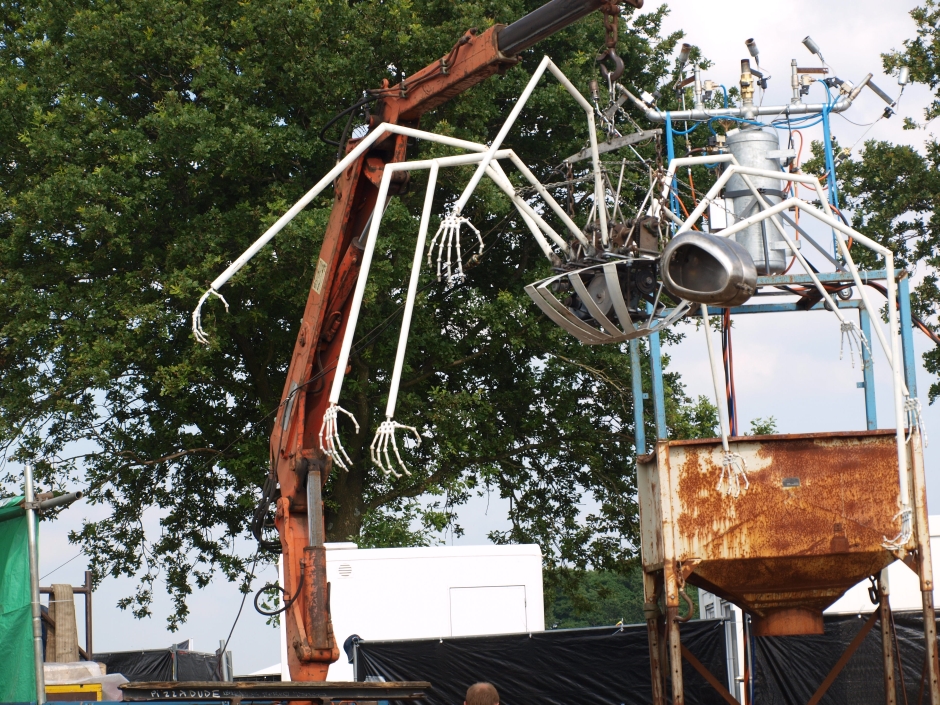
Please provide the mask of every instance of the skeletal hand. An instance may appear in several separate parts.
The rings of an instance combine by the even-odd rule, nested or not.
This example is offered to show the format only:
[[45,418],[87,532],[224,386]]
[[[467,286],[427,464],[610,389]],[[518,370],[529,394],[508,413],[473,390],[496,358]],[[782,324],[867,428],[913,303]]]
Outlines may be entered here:
[[196,339],[199,343],[208,344],[209,340],[201,325],[201,310],[203,305],[210,295],[213,295],[220,299],[225,306],[225,310],[229,312],[229,306],[225,298],[214,289],[210,288],[201,297],[192,315],[193,327],[193,332]]
[[415,427],[402,425],[389,418],[381,423],[370,447],[372,462],[378,466],[386,476],[390,474],[401,478],[401,474],[396,471],[389,455],[389,444],[392,448],[399,466],[406,475],[412,475],[401,459],[395,436],[396,430],[402,430],[411,431],[420,446],[421,438]]
[[901,518],[901,528],[898,534],[894,538],[890,539],[883,537],[884,541],[882,545],[886,550],[897,550],[907,545],[913,533],[912,524],[912,510],[908,508],[900,511],[893,519]]
[[926,431],[922,416],[922,408],[918,399],[907,396],[904,401],[904,408],[908,433],[905,441],[909,443],[916,428],[920,433],[924,448],[928,445]]
[[341,442],[338,432],[338,413],[342,412],[350,418],[355,425],[356,433],[359,433],[359,425],[353,414],[332,402],[325,413],[319,434],[320,448],[341,468],[348,471],[352,463]]
[[[472,259],[478,259],[483,255],[484,244],[480,233],[467,218],[453,215],[449,215],[444,217],[438,230],[432,239],[428,249],[428,265],[431,266],[434,249],[437,244],[437,280],[442,281],[442,268],[447,282],[452,283],[458,282],[464,278],[460,237],[461,226],[467,225],[477,237],[479,251]],[[446,260],[443,258],[446,250]]]
[[868,350],[868,357],[871,358],[871,351],[868,342],[863,333],[853,322],[845,321],[841,323],[840,360],[843,358],[843,349],[847,340],[853,369],[855,362],[854,351],[856,347],[865,367],[863,350]]
[[735,498],[739,497],[741,493],[749,488],[749,481],[747,475],[746,463],[743,457],[737,453],[725,452],[722,461],[722,472],[716,489],[721,492]]

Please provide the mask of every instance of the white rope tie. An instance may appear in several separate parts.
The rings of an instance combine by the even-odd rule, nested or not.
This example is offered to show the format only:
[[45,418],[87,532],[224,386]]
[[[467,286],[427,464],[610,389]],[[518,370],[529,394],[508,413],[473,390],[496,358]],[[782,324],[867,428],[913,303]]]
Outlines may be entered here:
[[223,296],[217,291],[210,287],[201,297],[192,315],[193,326],[193,332],[196,339],[199,343],[208,344],[209,340],[207,335],[203,329],[201,323],[201,310],[203,305],[210,295],[214,295],[221,300],[225,307],[227,313],[229,310],[229,305]]
[[740,454],[725,450],[722,460],[722,472],[716,490],[734,498],[739,497],[743,491],[749,490],[749,482],[747,474],[746,462]]

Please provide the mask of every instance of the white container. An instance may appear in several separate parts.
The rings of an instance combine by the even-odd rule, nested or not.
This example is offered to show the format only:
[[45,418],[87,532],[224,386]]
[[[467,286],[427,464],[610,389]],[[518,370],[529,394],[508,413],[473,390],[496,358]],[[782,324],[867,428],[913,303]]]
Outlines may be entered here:
[[[415,548],[357,549],[353,543],[327,544],[327,578],[331,585],[330,603],[334,632],[340,651],[340,660],[330,666],[328,681],[354,680],[353,668],[342,649],[344,641],[353,633],[367,640],[408,639],[544,631],[542,556],[538,545],[439,546]],[[290,679],[286,667],[286,639],[281,626],[282,680]]]

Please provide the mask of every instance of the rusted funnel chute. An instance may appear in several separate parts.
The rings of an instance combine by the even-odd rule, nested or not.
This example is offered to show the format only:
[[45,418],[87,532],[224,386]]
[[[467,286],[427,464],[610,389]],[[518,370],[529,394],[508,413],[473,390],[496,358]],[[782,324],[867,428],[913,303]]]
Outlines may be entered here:
[[675,297],[702,304],[724,307],[741,305],[753,295],[756,289],[757,272],[753,259],[745,248],[734,240],[701,232],[686,232],[674,237],[662,252],[661,275],[666,290]]

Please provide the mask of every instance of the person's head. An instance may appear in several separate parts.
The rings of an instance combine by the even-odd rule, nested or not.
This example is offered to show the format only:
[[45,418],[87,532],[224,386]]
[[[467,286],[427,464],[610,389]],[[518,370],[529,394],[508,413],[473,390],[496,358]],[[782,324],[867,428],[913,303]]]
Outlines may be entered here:
[[487,682],[478,682],[468,688],[464,705],[499,705],[499,696],[495,687],[491,684]]

